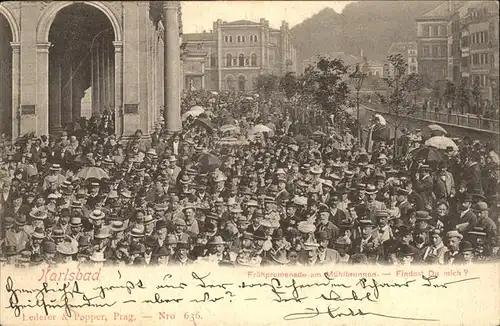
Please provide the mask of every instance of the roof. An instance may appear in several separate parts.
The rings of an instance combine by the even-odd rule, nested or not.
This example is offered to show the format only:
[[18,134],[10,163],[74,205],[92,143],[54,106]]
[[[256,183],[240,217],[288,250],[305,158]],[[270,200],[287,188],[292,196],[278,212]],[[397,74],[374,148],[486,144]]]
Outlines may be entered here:
[[207,41],[215,41],[216,39],[216,34],[214,33],[190,33],[186,34],[182,35],[183,42],[188,42]]
[[417,48],[417,43],[415,42],[395,42],[397,43],[392,43],[388,52],[389,53],[401,53],[406,52],[411,49],[414,50],[418,49]]
[[454,12],[450,11],[450,6],[449,1],[445,1],[432,10],[424,14],[417,18],[417,20],[435,19],[440,18],[446,18],[452,14]]
[[247,20],[238,20],[236,21],[223,23],[226,25],[260,25],[260,23],[255,22]]

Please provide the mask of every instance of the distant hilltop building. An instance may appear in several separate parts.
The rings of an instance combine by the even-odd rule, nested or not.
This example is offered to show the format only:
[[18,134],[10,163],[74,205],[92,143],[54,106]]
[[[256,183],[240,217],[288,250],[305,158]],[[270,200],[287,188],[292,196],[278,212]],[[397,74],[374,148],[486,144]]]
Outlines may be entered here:
[[343,52],[336,52],[324,53],[316,55],[306,59],[302,62],[303,73],[307,67],[311,65],[315,65],[320,57],[325,57],[331,59],[338,59],[342,60],[345,65],[354,68],[358,63],[361,70],[368,76],[378,77],[382,77],[383,73],[383,63],[376,61],[368,60],[367,57],[363,56],[363,52],[361,50],[361,55],[359,56],[354,55]]
[[296,71],[296,50],[293,45],[288,23],[283,20],[280,29],[274,29],[269,26],[269,21],[263,18],[258,22],[243,20],[228,22],[219,19],[213,23],[213,30],[208,32],[183,34],[183,76],[185,89],[198,89],[252,91],[257,78],[260,74],[270,73],[279,76]]
[[397,43],[392,43],[388,52],[388,55],[392,55],[401,54],[404,58],[408,66],[407,70],[407,74],[418,73],[417,47],[417,42],[399,42]]

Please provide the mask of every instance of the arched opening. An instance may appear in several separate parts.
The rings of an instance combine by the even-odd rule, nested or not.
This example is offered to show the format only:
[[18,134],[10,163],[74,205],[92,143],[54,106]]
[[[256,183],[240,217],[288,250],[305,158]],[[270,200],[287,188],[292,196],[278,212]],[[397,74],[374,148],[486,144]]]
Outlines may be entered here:
[[5,134],[10,137],[12,130],[12,55],[12,49],[10,44],[13,40],[12,30],[5,16],[0,13],[0,135]]
[[238,63],[240,67],[243,67],[245,62],[245,59],[244,54],[239,54],[239,58],[238,56],[239,61]]
[[228,75],[230,76],[227,76],[226,80],[227,84],[227,89],[230,90],[235,90],[235,81],[233,76],[232,75]]
[[232,55],[228,53],[226,56],[226,65],[227,67],[231,67],[232,65]]
[[[84,4],[73,4],[60,10],[56,15],[50,27],[48,40],[52,45],[49,55],[49,130],[53,132],[73,121],[77,121],[84,116],[88,118],[94,115],[106,114],[112,116],[114,112],[115,100],[115,77],[114,50],[113,41],[115,37],[112,24],[106,15],[100,9]],[[113,123],[108,125],[114,127]]]
[[245,91],[245,84],[246,80],[244,76],[239,76],[238,79],[238,90],[241,91]]
[[254,53],[252,53],[251,56],[251,66],[257,66],[257,55]]

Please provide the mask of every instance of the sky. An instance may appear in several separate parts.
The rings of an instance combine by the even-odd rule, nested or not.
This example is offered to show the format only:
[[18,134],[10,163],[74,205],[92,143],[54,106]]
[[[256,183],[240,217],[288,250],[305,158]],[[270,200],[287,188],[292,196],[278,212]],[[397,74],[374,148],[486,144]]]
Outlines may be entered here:
[[326,7],[330,7],[339,13],[350,3],[355,1],[181,1],[182,13],[183,33],[201,33],[205,29],[208,33],[212,28],[213,22],[219,19],[226,21],[234,21],[243,19],[258,22],[262,17],[269,21],[270,27],[279,28],[282,20],[286,20],[289,24],[290,28],[300,23]]

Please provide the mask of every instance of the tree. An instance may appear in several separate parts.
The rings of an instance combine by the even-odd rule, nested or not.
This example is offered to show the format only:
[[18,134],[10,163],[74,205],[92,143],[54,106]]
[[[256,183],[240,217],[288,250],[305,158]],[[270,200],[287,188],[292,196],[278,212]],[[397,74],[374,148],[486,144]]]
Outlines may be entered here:
[[466,80],[462,80],[461,82],[456,89],[455,95],[455,102],[457,105],[459,109],[461,114],[468,112],[470,108],[470,104],[469,100],[470,96],[470,91],[467,86]]
[[455,84],[449,81],[446,84],[444,92],[444,97],[447,103],[449,109],[449,113],[451,113],[451,109],[455,106],[456,90]]
[[296,76],[294,72],[288,72],[281,78],[279,84],[279,88],[284,92],[285,96],[289,99],[296,95],[299,90],[299,83]]
[[310,96],[313,104],[318,105],[324,113],[335,114],[342,110],[342,106],[348,101],[349,89],[346,80],[347,68],[341,60],[337,59],[331,59],[320,56],[316,64],[308,66],[299,81],[301,86],[301,95]]
[[265,99],[267,101],[269,101],[270,95],[278,89],[279,81],[278,77],[276,75],[272,74],[262,74],[257,77],[255,89],[259,92],[261,97]]
[[482,113],[480,112],[481,92],[481,88],[478,80],[475,80],[472,87],[471,92],[472,98],[474,102],[475,109],[473,113],[478,114],[478,115]]
[[393,117],[392,122],[394,126],[394,140],[396,144],[397,132],[404,120],[416,112],[418,108],[415,98],[415,94],[423,85],[423,79],[418,75],[413,73],[409,75],[406,74],[407,70],[407,64],[402,54],[388,55],[388,61],[393,69],[391,75],[384,79],[390,89],[389,95],[385,95],[378,94],[382,103],[387,105],[388,110],[386,111]]

